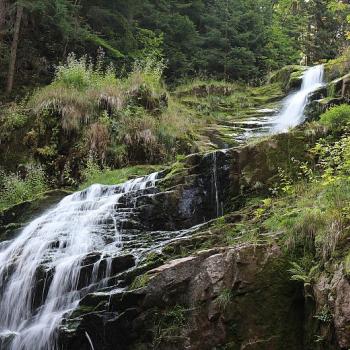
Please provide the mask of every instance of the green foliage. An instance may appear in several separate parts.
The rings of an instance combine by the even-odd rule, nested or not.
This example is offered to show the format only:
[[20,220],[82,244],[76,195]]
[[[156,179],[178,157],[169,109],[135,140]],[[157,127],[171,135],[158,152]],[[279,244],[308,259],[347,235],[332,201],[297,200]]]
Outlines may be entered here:
[[125,182],[131,178],[139,176],[144,176],[145,174],[153,172],[159,170],[159,166],[145,165],[134,166],[118,169],[112,170],[107,168],[102,170],[99,165],[95,162],[89,158],[86,167],[83,172],[83,183],[79,187],[80,190],[90,186],[97,183],[107,185],[113,185]]
[[81,91],[91,88],[98,88],[98,87],[117,83],[115,72],[113,66],[109,66],[106,71],[102,71],[103,61],[103,55],[98,56],[96,66],[84,56],[79,59],[78,60],[74,54],[70,54],[67,59],[66,63],[58,66],[55,75],[52,85],[57,86],[61,86],[67,88],[72,88]]
[[0,138],[2,142],[10,141],[12,137],[14,132],[21,129],[25,127],[29,120],[29,117],[25,110],[24,104],[15,104],[15,103],[8,106],[8,108],[4,109],[0,115]]
[[320,119],[320,123],[334,130],[340,130],[345,128],[348,124],[350,120],[350,105],[344,104],[343,105],[337,106],[332,108],[321,115]]
[[[189,1],[172,0],[164,2],[125,0],[105,1],[82,0],[77,3],[69,0],[23,0],[19,2],[24,6],[24,19],[21,24],[20,44],[18,48],[16,84],[18,94],[25,94],[27,88],[45,83],[52,77],[51,67],[67,57],[68,53],[74,51],[93,56],[99,47],[105,48],[109,60],[128,72],[132,69],[134,62],[148,58],[167,62],[166,77],[172,82],[184,77],[201,75],[208,77],[247,81],[257,83],[264,79],[267,73],[288,64],[297,64],[305,56],[307,65],[323,59],[335,58],[346,45],[349,26],[347,19],[350,13],[350,5],[334,0],[312,0],[308,1],[280,0],[275,1],[263,0],[216,0],[209,2],[203,0]],[[6,76],[14,17],[12,13],[13,7],[9,6],[1,48],[0,77]]]
[[325,323],[329,323],[332,322],[333,318],[333,316],[329,308],[329,307],[326,306],[328,305],[324,305],[319,313],[318,313],[313,317],[315,318],[321,322]]
[[[187,151],[191,145],[190,132],[191,123],[174,101],[170,99],[162,79],[164,64],[162,60],[156,61],[155,57],[136,62],[132,71],[127,78],[117,78],[114,68],[106,63],[104,56],[100,53],[95,63],[85,56],[79,59],[71,53],[66,63],[58,66],[54,80],[51,84],[35,92],[28,104],[33,114],[38,131],[34,141],[36,156],[50,167],[50,172],[61,173],[60,178],[73,185],[73,178],[78,179],[87,174],[81,174],[82,166],[91,156],[99,167],[122,167],[132,162],[143,163],[160,163],[172,158],[178,153]],[[63,156],[68,160],[62,165],[62,159],[59,163],[55,160]],[[58,169],[51,169],[51,164],[56,167],[60,164]],[[76,157],[80,159],[77,167]],[[93,169],[87,169],[94,175]],[[94,174],[98,175],[97,168]]]
[[292,262],[291,265],[292,265],[290,269],[288,270],[291,275],[291,280],[301,282],[304,284],[304,287],[311,286],[316,280],[317,274],[318,276],[318,271],[319,267],[316,265],[307,270],[296,262]]
[[225,311],[232,301],[233,297],[232,291],[229,289],[223,289],[215,300],[215,302],[219,307],[222,312]]
[[177,305],[172,308],[162,311],[156,312],[155,317],[153,331],[153,345],[152,343],[154,349],[159,349],[163,343],[171,342],[173,338],[176,338],[180,336],[187,321],[187,316],[188,310],[181,305]]
[[23,172],[23,174],[15,173],[7,174],[3,172],[0,173],[0,210],[4,209],[24,201],[31,200],[37,197],[48,189],[43,170],[39,167],[33,166],[28,166]]
[[150,276],[146,274],[142,274],[144,275],[137,276],[131,284],[129,288],[131,290],[139,289],[144,287],[149,283],[150,277]]
[[56,74],[52,83],[48,86],[36,92],[29,102],[29,107],[31,107],[36,114],[46,114],[44,113],[58,114],[61,118],[62,128],[69,131],[79,128],[82,123],[86,123],[90,120],[99,115],[103,110],[116,111],[122,108],[124,101],[123,91],[116,78],[114,69],[110,66],[103,70],[103,57],[98,58],[96,65],[94,65],[85,57],[78,59],[72,53],[68,58],[66,64],[59,65],[56,70]]

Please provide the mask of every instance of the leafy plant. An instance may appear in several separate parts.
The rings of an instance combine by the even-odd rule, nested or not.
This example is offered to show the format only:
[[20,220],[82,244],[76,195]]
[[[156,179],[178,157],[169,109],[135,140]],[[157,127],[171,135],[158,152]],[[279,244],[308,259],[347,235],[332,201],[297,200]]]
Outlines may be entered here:
[[296,262],[291,262],[291,268],[288,270],[291,275],[291,280],[301,282],[304,284],[304,287],[308,287],[312,285],[314,283],[318,273],[318,265],[313,266],[309,269],[307,269]]
[[233,295],[232,296],[232,291],[229,289],[226,288],[222,290],[216,299],[215,302],[219,307],[221,311],[225,311],[232,301]]
[[40,195],[48,189],[48,186],[46,182],[45,175],[41,167],[35,166],[29,166],[24,169],[22,173],[7,173],[1,172],[0,181],[0,210],[6,208],[24,201],[33,199]]
[[314,319],[315,318],[320,321],[324,323],[329,323],[333,320],[333,316],[328,306],[326,305],[324,305],[320,312],[315,315],[314,314]]
[[330,128],[335,130],[339,130],[345,128],[348,124],[350,121],[350,106],[346,104],[342,104],[344,105],[337,106],[332,108],[321,115],[320,119],[320,123]]

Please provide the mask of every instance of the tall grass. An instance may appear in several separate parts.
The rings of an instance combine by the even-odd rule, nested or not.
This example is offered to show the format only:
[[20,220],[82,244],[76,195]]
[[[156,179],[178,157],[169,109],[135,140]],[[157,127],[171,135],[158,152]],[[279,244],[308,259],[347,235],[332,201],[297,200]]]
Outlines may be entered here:
[[126,98],[122,85],[117,79],[113,67],[108,67],[103,71],[101,62],[97,62],[96,69],[86,56],[78,59],[72,53],[68,58],[66,63],[57,67],[54,80],[50,85],[36,92],[29,102],[29,106],[31,107],[35,114],[47,113],[58,116],[61,120],[62,128],[66,131],[78,130],[81,124],[86,124],[94,120],[104,109],[111,113],[117,111],[123,108]]
[[[67,62],[57,67],[54,80],[50,85],[39,90],[33,95],[28,104],[38,121],[38,130],[43,134],[38,136],[39,150],[54,146],[58,151],[57,158],[63,153],[63,158],[68,158],[71,151],[77,153],[84,164],[92,153],[99,165],[107,165],[113,168],[136,163],[159,163],[172,158],[178,153],[188,152],[189,148],[191,127],[187,116],[170,98],[162,78],[164,62],[151,59],[136,62],[132,71],[124,78],[117,78],[115,68],[104,65],[103,58],[99,58],[95,64],[86,57],[78,58],[73,54],[68,57]],[[50,133],[52,138],[48,140]]]
[[44,172],[41,167],[33,166],[29,166],[23,174],[17,173],[6,173],[2,171],[0,173],[0,211],[6,208],[27,200],[30,200],[35,198],[47,190],[48,188],[46,181]]

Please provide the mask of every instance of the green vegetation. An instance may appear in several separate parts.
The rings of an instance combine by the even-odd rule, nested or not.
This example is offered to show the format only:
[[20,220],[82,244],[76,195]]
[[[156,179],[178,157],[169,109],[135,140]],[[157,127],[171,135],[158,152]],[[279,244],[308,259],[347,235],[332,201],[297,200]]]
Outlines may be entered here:
[[136,276],[134,280],[131,284],[129,288],[130,290],[139,289],[144,287],[149,283],[150,277],[148,274],[144,274],[142,275]]
[[180,338],[182,330],[186,323],[188,310],[181,305],[177,305],[172,308],[165,310],[155,310],[154,320],[153,335],[153,343],[152,345],[154,349],[159,349],[162,344],[170,343],[171,344],[173,340]]
[[87,166],[83,173],[83,177],[84,181],[79,188],[83,189],[93,184],[115,185],[116,184],[122,183],[134,177],[141,176],[159,170],[159,166],[143,165],[127,167],[119,169],[111,170],[107,169],[103,170],[95,163],[91,162],[88,162]]
[[216,303],[219,307],[221,311],[225,311],[232,301],[233,297],[232,291],[231,290],[226,288],[227,289],[223,289],[216,299],[215,301]]
[[[104,57],[100,55],[95,65],[87,57],[77,58],[71,54],[66,63],[57,67],[55,77],[51,84],[36,91],[31,97],[20,104],[11,106],[5,111],[0,128],[0,137],[8,142],[0,147],[5,149],[2,155],[5,168],[11,168],[13,158],[26,159],[34,159],[42,164],[45,171],[53,182],[60,186],[65,185],[76,186],[85,176],[89,182],[94,176],[83,174],[90,160],[99,166],[94,170],[99,175],[107,169],[106,178],[114,176],[107,170],[138,164],[154,164],[167,162],[180,153],[189,153],[192,143],[191,121],[183,114],[180,106],[170,98],[162,81],[163,63],[149,59],[137,62],[132,71],[126,78],[117,78],[113,67],[105,63]],[[7,152],[8,146],[17,144],[18,136],[23,140],[23,146]]]
[[[350,10],[347,3],[337,0],[277,0],[223,0],[207,1],[171,0],[164,3],[150,0],[144,1],[126,0],[82,0],[78,2],[67,0],[31,0],[19,1],[1,0],[0,23],[1,42],[0,49],[0,89],[16,95],[23,95],[34,86],[45,84],[52,78],[52,66],[67,58],[68,52],[80,52],[94,57],[99,46],[105,50],[109,61],[121,68],[119,74],[130,71],[135,61],[149,57],[158,60],[164,58],[167,63],[166,76],[171,82],[188,77],[202,76],[228,80],[241,80],[258,83],[271,71],[289,64],[298,64],[303,57],[306,64],[312,64],[321,60],[335,58],[346,45],[349,26],[347,20]],[[17,24],[19,31],[11,30]]]
[[337,106],[325,112],[320,118],[320,123],[334,130],[338,130],[343,128],[346,127],[350,120],[350,105],[344,104],[343,105]]
[[22,173],[13,173],[7,174],[3,172],[0,172],[0,211],[21,202],[34,199],[43,194],[48,188],[43,170],[40,167],[32,166],[25,169],[24,168]]

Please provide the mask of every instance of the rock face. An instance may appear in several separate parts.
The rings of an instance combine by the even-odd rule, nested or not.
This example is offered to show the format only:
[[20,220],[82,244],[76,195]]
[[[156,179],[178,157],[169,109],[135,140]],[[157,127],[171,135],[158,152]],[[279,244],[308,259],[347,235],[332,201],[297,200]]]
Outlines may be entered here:
[[[346,350],[350,348],[350,287],[349,278],[344,269],[344,265],[338,262],[328,265],[327,271],[322,272],[318,277],[312,287],[312,300],[309,300],[309,307],[312,311],[313,316],[313,320],[308,322],[307,334],[307,343],[313,345],[315,349],[337,349]],[[318,344],[315,344],[315,338],[318,338]]]
[[[306,148],[320,136],[315,131],[312,138],[301,128],[287,134],[281,134],[255,144],[204,155],[195,154],[160,174],[156,186],[120,198],[117,209],[123,214],[123,230],[128,234],[124,252],[110,261],[110,275],[105,284],[95,292],[87,291],[76,310],[64,320],[59,330],[58,342],[61,350],[113,350],[183,349],[204,350],[209,349],[256,350],[307,350],[315,349],[344,350],[350,348],[349,329],[350,325],[349,280],[342,265],[335,265],[319,276],[313,287],[311,300],[305,295],[302,284],[290,281],[288,259],[272,238],[266,243],[248,243],[230,247],[222,247],[222,240],[212,244],[218,248],[202,249],[212,239],[210,222],[194,236],[187,229],[242,207],[247,196],[264,194],[274,182],[278,167],[288,171],[290,158],[307,161]],[[85,256],[80,271],[79,288],[88,288],[93,272],[99,279],[106,269],[107,261],[98,251]],[[155,242],[160,243],[168,233],[180,232],[176,240],[138,260],[130,253],[140,243]],[[38,271],[36,297],[32,302],[38,307],[45,294],[53,272]],[[0,218],[2,227],[9,227],[14,217],[25,223],[21,214],[26,207],[15,208]],[[6,348],[14,334],[8,334],[0,340],[1,347]],[[183,239],[180,230],[190,233]],[[225,236],[225,225],[220,235]],[[322,322],[314,315],[321,315]],[[95,269],[97,260],[99,269]]]
[[46,192],[39,198],[35,200],[23,202],[19,204],[0,212],[0,241],[6,239],[13,237],[18,231],[22,227],[36,216],[41,214],[45,210],[46,210],[55,204],[70,192],[59,190],[54,191]]
[[[80,309],[87,312],[69,320],[62,330],[63,349],[90,349],[86,334],[89,334],[95,350],[104,349],[211,349],[228,343],[229,349],[302,349],[303,300],[301,287],[292,283],[283,271],[284,261],[277,245],[253,245],[247,244],[234,248],[219,248],[202,251],[194,255],[172,261],[147,273],[147,285],[139,289],[118,293],[114,292],[92,295],[81,302]],[[102,304],[108,304],[108,312],[98,311]]]

